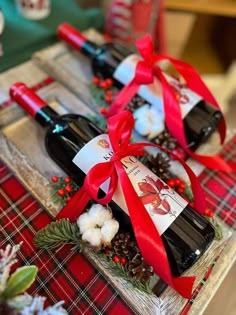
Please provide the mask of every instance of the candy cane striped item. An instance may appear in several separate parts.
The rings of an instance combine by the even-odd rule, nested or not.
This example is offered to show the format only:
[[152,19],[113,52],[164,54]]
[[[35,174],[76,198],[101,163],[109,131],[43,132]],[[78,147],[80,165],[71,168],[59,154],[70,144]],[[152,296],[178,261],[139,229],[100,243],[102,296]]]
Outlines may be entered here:
[[159,8],[159,4],[160,0],[113,0],[111,4],[110,9],[107,15],[106,26],[106,32],[109,37],[114,41],[118,42],[122,44],[134,44],[135,40],[143,36],[148,33],[154,37],[155,33],[156,23],[158,16]]
[[132,21],[132,10],[133,0],[113,0],[111,4],[111,6],[107,15],[106,26],[106,34],[112,38],[112,40],[117,41],[121,43],[129,43],[132,38],[131,39]]

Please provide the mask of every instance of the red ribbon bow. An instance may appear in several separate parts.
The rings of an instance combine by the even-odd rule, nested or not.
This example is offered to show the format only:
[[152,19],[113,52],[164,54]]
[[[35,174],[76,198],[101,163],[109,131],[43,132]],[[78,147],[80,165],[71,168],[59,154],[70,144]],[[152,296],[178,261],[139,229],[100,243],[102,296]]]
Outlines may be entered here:
[[[136,42],[137,49],[142,57],[144,59],[137,63],[135,74],[132,80],[121,90],[105,115],[106,117],[110,117],[124,110],[124,109],[138,91],[140,85],[153,83],[155,77],[161,82],[163,93],[163,103],[165,115],[165,121],[168,129],[190,156],[196,160],[209,168],[225,171],[235,171],[236,167],[235,163],[226,163],[219,155],[211,156],[205,156],[196,154],[189,149],[185,135],[181,112],[180,106],[174,93],[173,88],[166,79],[160,67],[156,64],[158,61],[167,60],[171,62],[176,69],[182,76],[185,80],[187,85],[207,102],[211,104],[222,112],[217,102],[200,77],[196,70],[189,64],[162,54],[155,54],[152,39],[150,35],[147,35]],[[217,127],[220,135],[221,145],[225,141],[226,127],[224,118]]]
[[[141,143],[129,144],[134,124],[134,120],[130,111],[124,111],[119,114],[113,116],[108,119],[108,132],[110,140],[114,153],[113,157],[108,161],[99,163],[92,167],[85,178],[84,184],[80,190],[75,194],[71,200],[61,211],[58,215],[56,219],[67,218],[76,220],[87,204],[90,199],[102,204],[106,204],[110,202],[117,186],[118,180],[120,181],[123,192],[129,213],[130,218],[138,245],[145,261],[154,268],[154,271],[168,284],[184,297],[189,299],[191,297],[192,289],[195,277],[180,277],[176,278],[172,277],[171,271],[165,249],[161,238],[149,215],[143,205],[142,201],[138,197],[121,163],[122,158],[128,156],[140,156],[145,154],[144,147],[147,146],[157,147],[164,150],[169,153],[169,151],[151,143]],[[199,213],[203,214],[206,208],[204,194],[196,176],[184,161],[176,157],[177,160],[182,164],[189,176],[192,186],[195,203],[195,208]],[[107,179],[111,179],[108,191],[104,198],[98,199],[98,192],[100,187]]]

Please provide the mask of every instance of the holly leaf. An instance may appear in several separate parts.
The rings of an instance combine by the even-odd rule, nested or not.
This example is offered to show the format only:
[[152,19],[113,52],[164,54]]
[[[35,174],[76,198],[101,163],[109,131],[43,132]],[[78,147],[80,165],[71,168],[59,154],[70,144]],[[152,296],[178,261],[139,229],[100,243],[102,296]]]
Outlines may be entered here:
[[25,292],[32,284],[35,280],[37,273],[38,269],[37,267],[32,265],[33,266],[24,266],[17,269],[10,277],[7,283],[7,286],[3,294],[4,299],[9,299],[14,297],[20,294]]

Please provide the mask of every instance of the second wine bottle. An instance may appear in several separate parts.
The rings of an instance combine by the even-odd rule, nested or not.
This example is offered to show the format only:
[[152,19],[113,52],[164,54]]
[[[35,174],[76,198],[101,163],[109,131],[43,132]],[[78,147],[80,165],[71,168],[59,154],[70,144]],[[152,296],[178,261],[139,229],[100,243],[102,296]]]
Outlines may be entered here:
[[[59,38],[86,56],[91,60],[91,64],[94,74],[103,78],[113,78],[119,88],[131,81],[134,74],[136,63],[141,60],[141,57],[129,51],[124,47],[115,43],[107,43],[99,45],[89,40],[79,31],[66,22],[58,26],[57,34]],[[206,102],[198,95],[189,89],[183,86],[174,78],[166,74],[166,78],[172,86],[180,103],[185,132],[188,145],[194,151],[202,142],[206,141],[209,137],[216,129],[222,118],[222,113]],[[156,79],[153,84],[142,86],[139,90],[139,97],[145,100],[150,109],[149,116],[153,117],[154,111],[158,117],[157,124],[165,128],[163,108],[162,89],[159,82]],[[148,138],[153,138],[163,131],[158,128],[157,134],[147,135]],[[136,120],[138,116],[138,110],[137,108]],[[144,115],[142,111],[141,116]]]

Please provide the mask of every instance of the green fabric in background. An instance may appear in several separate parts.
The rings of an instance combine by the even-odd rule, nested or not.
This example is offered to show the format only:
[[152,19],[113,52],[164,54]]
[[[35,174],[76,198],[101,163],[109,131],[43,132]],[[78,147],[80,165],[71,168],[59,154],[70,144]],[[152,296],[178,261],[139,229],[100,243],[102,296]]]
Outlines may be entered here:
[[47,18],[35,21],[27,19],[19,15],[14,0],[0,0],[0,5],[4,14],[5,26],[1,40],[4,54],[0,59],[0,72],[4,71],[31,58],[32,53],[57,41],[56,30],[60,23],[67,22],[80,30],[84,30],[91,27],[101,31],[104,25],[104,16],[102,11],[100,8],[86,9],[81,9],[75,0],[51,0],[51,13]]

